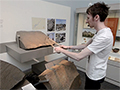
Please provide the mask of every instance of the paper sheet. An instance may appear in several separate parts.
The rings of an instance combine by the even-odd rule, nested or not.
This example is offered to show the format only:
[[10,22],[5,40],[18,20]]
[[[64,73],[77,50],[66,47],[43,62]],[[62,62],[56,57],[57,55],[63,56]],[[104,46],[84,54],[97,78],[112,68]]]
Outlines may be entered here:
[[37,90],[31,83],[29,84],[28,84],[22,87],[22,90]]

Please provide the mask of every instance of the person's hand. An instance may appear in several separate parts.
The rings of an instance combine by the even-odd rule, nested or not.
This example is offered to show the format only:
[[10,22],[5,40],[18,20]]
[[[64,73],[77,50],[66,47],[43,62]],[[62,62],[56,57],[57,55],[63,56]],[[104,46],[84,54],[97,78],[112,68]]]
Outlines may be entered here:
[[61,47],[54,47],[54,50],[58,53],[60,53],[62,49]]
[[67,46],[61,45],[59,46],[64,49],[69,49],[71,47]]

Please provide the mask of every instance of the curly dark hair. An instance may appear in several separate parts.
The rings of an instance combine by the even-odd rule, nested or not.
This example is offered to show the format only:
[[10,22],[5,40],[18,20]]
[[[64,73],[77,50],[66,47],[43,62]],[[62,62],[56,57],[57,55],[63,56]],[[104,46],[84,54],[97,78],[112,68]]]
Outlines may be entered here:
[[109,8],[108,5],[107,5],[103,2],[98,2],[89,7],[86,11],[87,14],[91,14],[93,17],[93,18],[97,15],[101,16],[100,17],[100,21],[103,22],[104,22],[107,16],[108,16],[110,6]]

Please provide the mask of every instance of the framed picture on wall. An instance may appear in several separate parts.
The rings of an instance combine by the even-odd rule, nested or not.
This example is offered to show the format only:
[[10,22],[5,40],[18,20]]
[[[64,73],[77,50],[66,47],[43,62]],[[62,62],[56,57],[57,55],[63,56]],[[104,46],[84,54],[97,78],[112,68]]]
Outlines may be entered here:
[[55,40],[55,33],[47,33],[47,36],[53,40]]
[[94,36],[95,32],[95,30],[93,29],[86,29],[88,28],[84,29],[83,28],[82,37],[86,37],[91,38]]
[[64,19],[56,19],[56,31],[65,31],[66,29],[66,20]]
[[56,33],[56,40],[54,40],[58,43],[60,43],[65,42],[66,38],[66,33]]
[[55,19],[49,19],[51,18],[47,19],[47,31],[55,31]]
[[32,17],[32,30],[45,30],[46,28],[46,20],[47,19],[43,18]]

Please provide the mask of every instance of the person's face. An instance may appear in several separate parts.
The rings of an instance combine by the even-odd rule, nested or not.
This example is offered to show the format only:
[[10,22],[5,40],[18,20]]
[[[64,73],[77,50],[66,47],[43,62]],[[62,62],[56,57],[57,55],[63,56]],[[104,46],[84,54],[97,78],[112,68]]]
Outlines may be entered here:
[[94,20],[91,14],[87,14],[87,17],[86,22],[90,28],[93,28],[94,26]]

